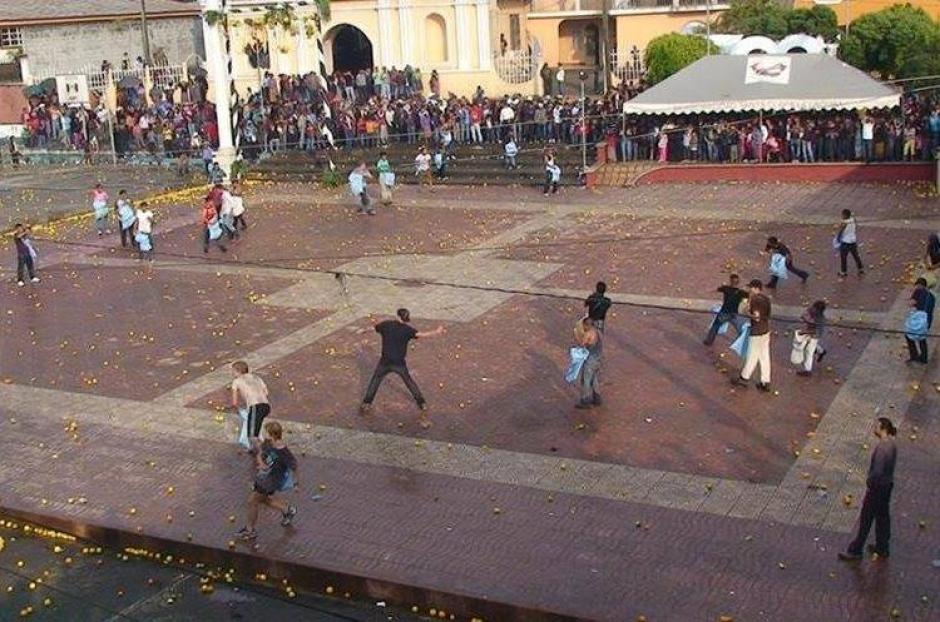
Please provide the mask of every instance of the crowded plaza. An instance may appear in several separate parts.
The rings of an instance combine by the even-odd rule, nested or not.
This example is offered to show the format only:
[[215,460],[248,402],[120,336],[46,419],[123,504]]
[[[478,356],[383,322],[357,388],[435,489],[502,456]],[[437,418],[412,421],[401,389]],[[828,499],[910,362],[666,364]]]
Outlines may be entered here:
[[[940,277],[940,91],[927,59],[877,72],[852,55],[876,29],[863,16],[798,6],[785,15],[830,17],[836,34],[751,33],[731,20],[760,0],[738,0],[722,6],[606,4],[598,21],[584,2],[525,6],[490,2],[395,6],[354,3],[150,0],[138,11],[103,0],[104,9],[23,9],[18,22],[0,12],[0,61],[42,68],[40,44],[71,51],[82,27],[104,42],[81,70],[37,69],[0,97],[0,173],[0,427],[0,618],[403,621],[935,620],[940,552],[937,494],[940,385],[934,312]],[[632,20],[661,14],[695,19],[651,35],[644,51],[621,43]],[[688,52],[657,60],[656,39]],[[73,28],[58,41],[41,29]]]

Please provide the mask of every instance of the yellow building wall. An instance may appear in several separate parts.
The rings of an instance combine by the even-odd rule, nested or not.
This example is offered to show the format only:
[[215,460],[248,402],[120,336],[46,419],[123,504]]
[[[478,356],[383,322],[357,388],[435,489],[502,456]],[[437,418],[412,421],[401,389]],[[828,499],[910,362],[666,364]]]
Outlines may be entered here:
[[560,57],[559,34],[559,25],[562,20],[554,18],[547,18],[545,19],[528,19],[526,23],[526,27],[530,36],[538,40],[541,47],[543,60],[551,66],[558,66]]
[[520,83],[509,83],[501,79],[495,71],[445,71],[439,72],[442,95],[451,92],[461,96],[471,96],[478,85],[482,87],[488,96],[493,97],[517,94],[524,96],[533,96],[539,94],[537,80],[532,80]]
[[[679,31],[690,22],[704,22],[706,18],[705,12],[690,11],[678,13],[666,13],[615,15],[610,17],[610,27],[616,35],[615,48],[622,54],[627,53],[633,45],[643,50],[650,40],[660,35]],[[582,18],[570,17],[534,18],[530,16],[526,25],[529,35],[537,38],[541,45],[543,60],[551,66],[562,64],[580,64],[588,60],[575,53],[573,39],[579,26],[586,24]],[[600,18],[594,18],[599,29],[601,22]],[[563,21],[568,23],[562,26]]]
[[[886,0],[843,0],[839,4],[829,5],[836,13],[839,25],[843,25],[868,13],[876,12],[897,4],[910,4],[915,7],[923,8],[934,20],[940,19],[940,3],[936,0],[898,0],[894,1]],[[794,0],[794,8],[811,8],[815,5],[812,0]]]
[[616,49],[622,54],[627,52],[633,45],[642,50],[646,47],[649,41],[661,35],[681,31],[683,27],[692,22],[706,22],[706,15],[704,11],[699,12],[689,11],[691,12],[632,15],[624,15],[616,16]]

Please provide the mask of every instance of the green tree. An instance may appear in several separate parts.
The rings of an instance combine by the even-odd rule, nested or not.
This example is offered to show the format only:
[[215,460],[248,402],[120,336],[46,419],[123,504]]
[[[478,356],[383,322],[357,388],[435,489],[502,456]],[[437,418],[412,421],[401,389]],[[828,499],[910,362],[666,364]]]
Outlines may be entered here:
[[839,57],[862,70],[879,73],[883,78],[898,77],[909,77],[911,71],[916,71],[923,67],[925,53],[940,48],[940,28],[924,10],[907,5],[896,5],[880,11],[867,14],[852,22],[849,33],[839,45]]
[[731,0],[729,9],[722,13],[716,23],[715,32],[741,34],[746,36],[761,35],[774,39],[781,39],[789,33],[787,15],[790,11],[776,0]]
[[706,55],[707,51],[707,44],[705,39],[698,35],[687,35],[675,33],[661,35],[651,40],[645,50],[646,77],[648,84],[654,84],[663,80]]
[[803,8],[791,10],[786,13],[787,30],[788,34],[796,34],[803,33],[813,36],[818,36],[829,42],[834,41],[839,33],[837,15],[829,6],[816,5],[811,8]]

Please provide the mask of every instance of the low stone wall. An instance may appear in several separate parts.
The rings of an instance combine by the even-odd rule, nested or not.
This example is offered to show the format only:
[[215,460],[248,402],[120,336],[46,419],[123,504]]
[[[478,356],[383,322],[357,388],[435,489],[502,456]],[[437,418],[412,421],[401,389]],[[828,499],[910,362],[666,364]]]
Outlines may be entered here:
[[872,163],[848,162],[847,163],[783,164],[717,164],[697,165],[687,164],[665,165],[645,172],[634,181],[638,184],[669,183],[720,182],[740,181],[745,182],[795,182],[818,183],[851,182],[935,182],[937,178],[937,162],[889,163]]

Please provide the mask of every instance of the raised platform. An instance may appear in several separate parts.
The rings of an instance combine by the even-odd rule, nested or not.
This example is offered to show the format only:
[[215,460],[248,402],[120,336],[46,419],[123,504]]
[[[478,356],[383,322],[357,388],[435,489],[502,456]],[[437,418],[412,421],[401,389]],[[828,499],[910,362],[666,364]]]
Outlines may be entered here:
[[[650,168],[632,179],[632,184],[718,182],[771,182],[802,183],[872,182],[894,183],[899,182],[935,182],[937,177],[937,164],[930,162],[900,163],[863,163],[859,162],[831,163],[744,164],[672,164]],[[606,165],[616,167],[624,164],[618,163]]]

